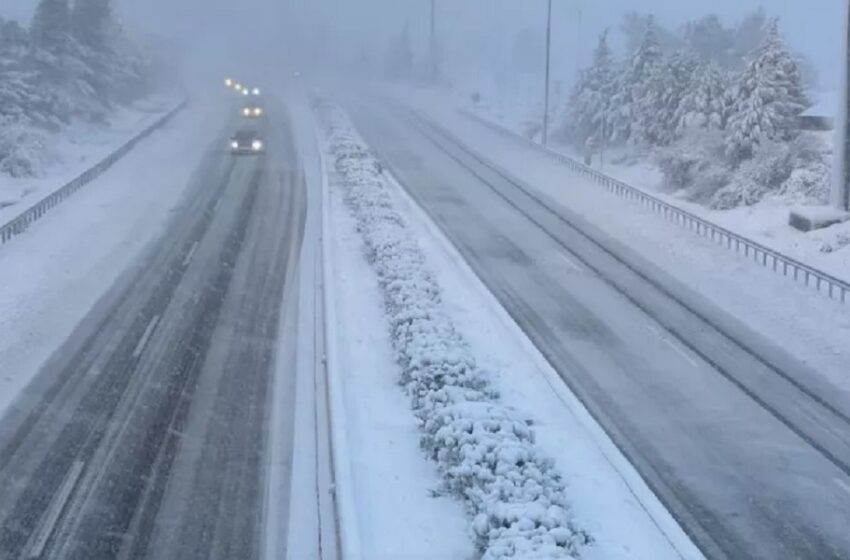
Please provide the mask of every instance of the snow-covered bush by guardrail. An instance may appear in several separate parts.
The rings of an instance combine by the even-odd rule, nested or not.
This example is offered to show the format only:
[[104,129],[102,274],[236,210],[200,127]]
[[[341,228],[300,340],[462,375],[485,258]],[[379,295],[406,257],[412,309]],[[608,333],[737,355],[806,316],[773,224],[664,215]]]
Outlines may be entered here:
[[422,449],[436,462],[443,479],[443,491],[462,498],[472,518],[472,531],[485,560],[499,560],[508,558],[545,559],[576,557],[591,538],[573,523],[562,479],[551,460],[539,454],[531,427],[513,411],[501,405],[486,373],[478,366],[464,337],[457,331],[442,302],[440,288],[427,266],[423,253],[409,231],[404,219],[396,210],[380,164],[359,137],[347,117],[338,107],[324,100],[317,100],[314,105],[326,131],[328,152],[345,185],[344,199],[354,218],[364,242],[367,259],[376,271],[386,310],[396,357],[402,370],[401,381],[420,420]]

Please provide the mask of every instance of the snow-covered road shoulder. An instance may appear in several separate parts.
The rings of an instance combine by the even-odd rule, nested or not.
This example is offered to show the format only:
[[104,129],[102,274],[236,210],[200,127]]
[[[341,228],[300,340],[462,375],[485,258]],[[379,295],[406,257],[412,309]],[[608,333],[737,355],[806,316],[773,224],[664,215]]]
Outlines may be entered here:
[[[701,558],[698,551],[540,355],[441,234],[382,168],[339,108],[324,101],[316,106],[327,135],[330,171],[339,175],[339,186],[331,196],[333,227],[343,230],[345,221],[353,221],[361,240],[348,248],[360,250],[376,274],[373,300],[383,300],[384,314],[373,310],[372,322],[340,315],[339,330],[357,329],[359,338],[389,327],[395,370],[408,394],[419,425],[421,447],[436,464],[442,479],[438,493],[461,498],[470,516],[470,530],[484,558],[549,558],[577,556],[588,558]],[[369,377],[349,369],[346,391],[361,391]],[[377,417],[396,410],[387,402],[371,412]],[[337,282],[350,297],[364,296],[349,289],[350,277]]]
[[219,100],[200,100],[172,121],[151,142],[145,142],[67,202],[55,208],[48,217],[35,223],[15,242],[4,246],[0,252],[0,270],[4,270],[4,279],[0,292],[0,364],[15,364],[0,371],[0,416],[115,282],[143,256],[150,243],[160,236],[174,213],[179,211],[192,174],[208,149],[210,139],[217,137],[222,124],[223,107]]
[[174,95],[148,98],[138,101],[134,106],[117,109],[108,125],[76,122],[52,136],[41,153],[32,153],[32,159],[45,162],[43,166],[33,170],[31,177],[14,177],[0,172],[0,225],[5,225],[69,183],[107,161],[110,157],[136,138],[142,136],[162,119],[186,103],[185,99]]

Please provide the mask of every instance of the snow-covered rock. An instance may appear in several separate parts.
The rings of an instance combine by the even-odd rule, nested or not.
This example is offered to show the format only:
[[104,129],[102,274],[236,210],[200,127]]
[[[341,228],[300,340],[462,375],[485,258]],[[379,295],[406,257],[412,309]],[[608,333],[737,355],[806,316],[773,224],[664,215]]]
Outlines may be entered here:
[[577,557],[591,538],[574,524],[562,480],[552,461],[542,455],[535,446],[533,429],[517,412],[502,405],[486,371],[479,366],[462,334],[457,330],[442,301],[440,289],[403,217],[396,210],[380,163],[367,148],[344,113],[333,104],[318,99],[315,107],[326,132],[328,152],[346,187],[344,198],[362,235],[366,257],[377,274],[395,352],[401,371],[400,381],[411,400],[411,405],[420,422],[422,449],[436,463],[444,481],[440,491],[462,498],[471,518],[471,529],[484,559],[495,560],[511,558],[546,559]]

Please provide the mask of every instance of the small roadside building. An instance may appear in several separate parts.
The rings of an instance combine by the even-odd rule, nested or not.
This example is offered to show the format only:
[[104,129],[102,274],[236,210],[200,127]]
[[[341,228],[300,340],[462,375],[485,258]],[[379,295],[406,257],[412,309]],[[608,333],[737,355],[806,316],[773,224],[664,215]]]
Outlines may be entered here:
[[836,115],[838,108],[838,100],[836,92],[826,92],[812,95],[813,104],[798,117],[798,121],[800,130],[813,131],[827,131],[835,129]]

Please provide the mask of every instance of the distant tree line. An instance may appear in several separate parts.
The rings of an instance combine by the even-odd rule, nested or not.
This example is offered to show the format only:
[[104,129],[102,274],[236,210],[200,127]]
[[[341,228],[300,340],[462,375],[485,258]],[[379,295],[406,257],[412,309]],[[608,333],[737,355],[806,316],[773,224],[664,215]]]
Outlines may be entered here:
[[39,150],[39,143],[44,131],[56,131],[76,119],[91,121],[105,121],[108,113],[118,105],[131,101],[148,93],[149,65],[147,59],[124,39],[113,15],[110,0],[40,0],[29,28],[0,18],[0,173],[19,175],[33,175],[37,170],[30,156]]

